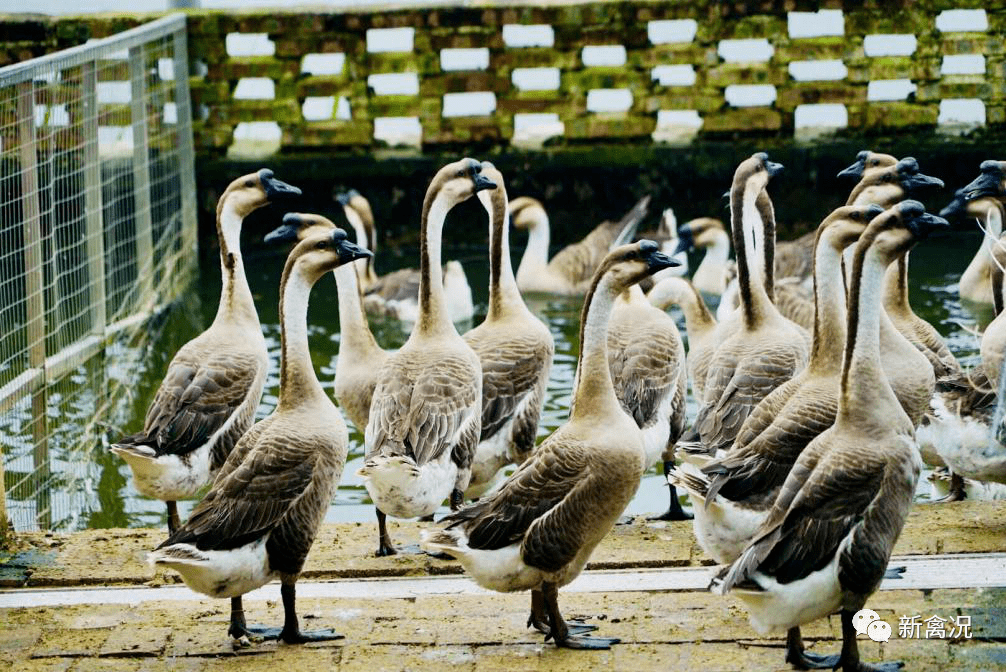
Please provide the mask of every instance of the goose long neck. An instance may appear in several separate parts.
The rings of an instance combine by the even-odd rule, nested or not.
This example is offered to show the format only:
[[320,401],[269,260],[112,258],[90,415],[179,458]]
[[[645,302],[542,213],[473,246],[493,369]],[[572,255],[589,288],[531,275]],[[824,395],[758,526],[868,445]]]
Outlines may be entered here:
[[547,267],[550,238],[550,228],[547,214],[542,210],[533,226],[528,229],[528,240],[517,271],[518,276],[535,273]]
[[755,204],[762,225],[760,229],[762,233],[759,249],[760,253],[760,261],[764,278],[764,288],[769,300],[774,301],[774,260],[776,233],[776,221],[772,202],[766,190],[762,189],[758,194]]
[[337,285],[340,332],[340,359],[344,354],[356,360],[366,356],[368,352],[375,351],[380,349],[370,329],[361,297],[359,277],[360,270],[356,266],[357,262],[340,265],[333,272]]
[[753,242],[747,232],[755,230],[748,227],[761,226],[760,222],[754,221],[758,217],[755,204],[758,196],[758,190],[753,186],[743,183],[733,185],[730,199],[731,211],[731,225],[737,258],[738,276],[738,283],[741,295],[741,309],[745,325],[750,329],[757,325],[761,315],[757,301],[763,297],[768,302],[759,267],[755,259],[757,251],[751,248]]
[[[368,232],[368,228],[363,219],[356,209],[346,204],[343,208],[347,220],[355,231],[357,244],[376,253],[376,235],[370,236]],[[368,286],[377,280],[373,265],[374,256],[352,262],[361,270],[363,280]]]
[[716,321],[697,289],[688,281],[678,278],[668,278],[659,282],[651,292],[650,302],[663,311],[673,303],[679,304],[684,315],[686,328],[689,338],[693,338],[712,329],[716,326]]
[[618,292],[612,285],[609,276],[605,275],[593,285],[585,300],[583,312],[581,319],[580,349],[575,388],[570,411],[570,418],[588,418],[620,407],[615,394],[608,364],[607,345],[608,324]]
[[259,322],[252,295],[245,273],[240,246],[240,236],[243,219],[226,200],[218,212],[217,223],[221,263],[221,295],[217,313],[214,322],[231,321],[259,328]]
[[844,283],[841,265],[842,255],[828,240],[827,229],[818,232],[815,250],[813,274],[815,295],[815,312],[812,349],[810,361],[810,366],[819,370],[838,373],[841,369],[842,361],[842,351],[846,338],[846,301]]
[[884,278],[883,295],[883,306],[890,312],[906,315],[912,311],[909,300],[908,285],[908,252],[887,268]]
[[325,394],[317,378],[310,355],[307,332],[307,314],[310,291],[314,282],[305,276],[296,264],[284,274],[281,286],[280,318],[282,349],[280,368],[279,410],[288,409],[303,405],[314,399],[324,398]]
[[442,233],[446,216],[451,207],[442,191],[432,196],[428,194],[424,206],[421,229],[420,287],[419,294],[419,317],[416,326],[417,331],[428,334],[434,334],[454,329],[447,312],[443,286],[442,267]]
[[714,267],[720,270],[727,262],[729,257],[730,247],[730,243],[729,238],[725,235],[718,235],[712,244],[708,246],[696,272],[697,274],[702,268]]
[[490,206],[488,210],[490,218],[490,293],[487,319],[500,318],[508,307],[517,303],[523,304],[517,285],[510,258],[509,237],[509,216],[508,201],[504,185],[499,184],[496,189],[489,191]]

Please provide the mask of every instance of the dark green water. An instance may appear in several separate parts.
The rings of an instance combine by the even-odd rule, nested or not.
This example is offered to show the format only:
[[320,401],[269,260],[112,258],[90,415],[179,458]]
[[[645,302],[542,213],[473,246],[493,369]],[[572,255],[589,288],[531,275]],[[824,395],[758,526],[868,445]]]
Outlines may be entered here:
[[[968,366],[978,362],[976,338],[960,326],[989,321],[991,313],[959,303],[956,281],[980,243],[979,233],[970,231],[956,233],[923,242],[912,254],[910,273],[912,307],[946,336],[951,348]],[[122,429],[132,431],[141,427],[143,413],[174,350],[210,323],[215,312],[220,283],[213,258],[205,262],[200,280],[166,319],[153,352],[143,361],[144,371],[131,405],[133,417],[125,418]],[[556,352],[539,433],[541,439],[566,420],[576,360],[580,300],[557,298],[529,298],[529,307],[549,325],[555,339]],[[95,510],[80,517],[80,527],[143,526],[164,525],[164,504],[139,496],[131,484],[128,466],[100,449],[96,456],[100,475],[93,484],[99,489]],[[275,406],[278,383],[279,326],[277,321],[278,287],[285,252],[256,253],[245,262],[273,362],[258,417],[264,417]],[[335,280],[326,276],[314,287],[309,314],[309,337],[314,363],[322,384],[331,390],[339,344]],[[351,453],[327,521],[372,521],[374,511],[355,472],[362,460],[362,433],[350,425]],[[446,249],[445,258],[462,260],[474,293],[478,323],[483,317],[487,298],[488,263],[485,249]],[[666,489],[657,468],[648,473],[628,513],[661,512],[666,506]],[[384,348],[397,348],[408,336],[395,320],[372,320],[372,329]],[[409,260],[409,253],[399,256],[381,255],[377,266],[382,273],[390,269],[389,261]],[[924,497],[930,486],[920,481],[920,496]],[[673,310],[683,334],[684,326],[680,313]],[[694,418],[694,400],[689,398],[689,416]],[[524,240],[517,236],[514,247],[521,250]],[[194,502],[181,503],[184,513]],[[458,325],[463,332],[471,325]]]

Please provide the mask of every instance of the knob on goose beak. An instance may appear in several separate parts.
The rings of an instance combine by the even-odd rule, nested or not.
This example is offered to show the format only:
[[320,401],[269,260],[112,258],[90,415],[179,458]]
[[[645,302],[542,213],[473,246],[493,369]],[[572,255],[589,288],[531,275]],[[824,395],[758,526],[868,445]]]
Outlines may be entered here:
[[282,243],[296,241],[301,223],[301,217],[296,213],[287,213],[283,219],[283,224],[266,235],[263,240],[266,243]]
[[969,200],[973,200],[981,196],[996,196],[1000,195],[1003,175],[997,163],[993,161],[986,161],[981,164],[982,171],[980,175],[963,189]]
[[949,227],[949,222],[944,218],[925,212],[923,205],[917,201],[909,200],[901,203],[899,207],[904,222],[911,232],[920,240],[925,238],[935,231]]
[[480,173],[475,173],[472,178],[474,183],[474,192],[477,193],[480,191],[490,189],[494,189],[498,186],[488,178]]
[[658,244],[651,240],[643,240],[639,242],[639,249],[650,273],[654,273],[662,269],[680,266],[682,264],[670,256],[661,252]]
[[837,174],[837,177],[846,177],[853,178],[858,180],[862,178],[863,173],[865,169],[865,164],[868,154],[868,150],[863,150],[858,153],[856,162],[841,171]]
[[373,257],[372,252],[348,240],[347,233],[343,230],[338,228],[333,231],[332,236],[334,247],[339,256],[340,265],[359,259]]
[[279,199],[288,198],[301,195],[302,191],[298,188],[275,178],[271,169],[261,169],[258,174],[267,198],[271,201]]
[[968,199],[967,198],[967,191],[964,189],[958,189],[955,193],[954,199],[940,211],[939,215],[944,218],[960,218],[965,216]]
[[694,245],[693,233],[689,225],[686,224],[678,229],[678,242],[672,256],[676,256],[681,253],[691,250]]
[[781,173],[784,167],[782,164],[765,160],[765,167],[770,177],[774,177]]
[[348,206],[350,201],[350,192],[342,192],[337,195],[335,199],[340,205],[344,206]]

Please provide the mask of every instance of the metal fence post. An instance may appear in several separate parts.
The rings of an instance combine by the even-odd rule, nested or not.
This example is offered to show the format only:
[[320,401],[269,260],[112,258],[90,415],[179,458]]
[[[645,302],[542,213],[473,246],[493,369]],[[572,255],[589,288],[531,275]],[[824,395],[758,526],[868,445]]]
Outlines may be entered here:
[[106,300],[105,251],[103,217],[102,174],[98,143],[97,75],[95,61],[87,61],[82,66],[81,78],[84,180],[85,222],[87,242],[90,316],[91,332],[104,339],[107,315]]
[[133,138],[133,170],[135,205],[134,221],[136,229],[136,265],[139,287],[138,298],[146,303],[137,307],[141,312],[153,308],[156,303],[152,295],[154,272],[149,162],[149,133],[146,100],[146,59],[143,44],[129,48],[129,65],[131,85],[131,111]]
[[191,128],[192,114],[188,77],[188,60],[187,31],[183,29],[174,33],[173,52],[173,70],[175,81],[176,126],[180,148],[179,163],[182,216],[182,225],[181,238],[186,281],[196,267],[198,256],[198,231],[195,176],[195,161],[192,143],[182,140],[182,129]]

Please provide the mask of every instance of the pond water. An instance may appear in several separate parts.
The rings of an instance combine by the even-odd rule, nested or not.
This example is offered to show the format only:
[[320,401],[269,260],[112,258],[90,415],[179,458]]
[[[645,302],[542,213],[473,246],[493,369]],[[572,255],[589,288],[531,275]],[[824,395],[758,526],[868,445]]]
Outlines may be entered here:
[[[977,338],[966,328],[978,321],[984,325],[991,317],[991,309],[961,304],[957,297],[957,279],[981,241],[977,230],[957,232],[921,243],[912,254],[910,270],[911,300],[916,311],[937,327],[966,366],[979,362]],[[143,363],[145,369],[131,405],[132,415],[121,428],[130,432],[140,428],[144,412],[174,351],[212,321],[218,299],[219,279],[214,267],[204,260],[202,276],[185,299],[166,318],[154,350]],[[578,323],[581,299],[533,296],[525,298],[532,311],[547,323],[555,339],[556,350],[538,437],[542,439],[564,422],[567,417],[577,354]],[[164,525],[164,504],[139,495],[132,486],[129,468],[101,447],[95,451],[96,467],[103,473],[93,481],[99,490],[95,511],[79,517],[80,527],[153,526]],[[273,362],[258,417],[264,417],[276,405],[278,388],[278,361],[280,330],[278,323],[278,284],[286,252],[256,253],[245,261]],[[335,280],[326,276],[314,287],[309,314],[309,334],[312,356],[321,382],[328,390],[332,387],[339,344]],[[350,455],[335,499],[327,514],[327,522],[373,521],[374,509],[355,471],[362,463],[363,433],[346,421],[350,428]],[[483,317],[487,300],[488,261],[485,249],[447,249],[444,258],[463,261],[476,301],[476,325]],[[634,514],[662,512],[667,506],[666,491],[659,464],[647,474],[627,513]],[[370,320],[379,343],[386,348],[397,348],[408,336],[396,320]],[[390,256],[378,257],[378,270],[387,273]],[[927,498],[930,484],[921,479],[918,498]],[[672,311],[684,336],[684,320],[675,307]],[[693,418],[696,410],[694,400],[689,394],[689,418]],[[179,504],[184,516],[195,502],[184,502]],[[522,249],[523,239],[517,235],[514,250]],[[460,332],[472,326],[459,323]],[[514,265],[520,260],[515,250]]]

